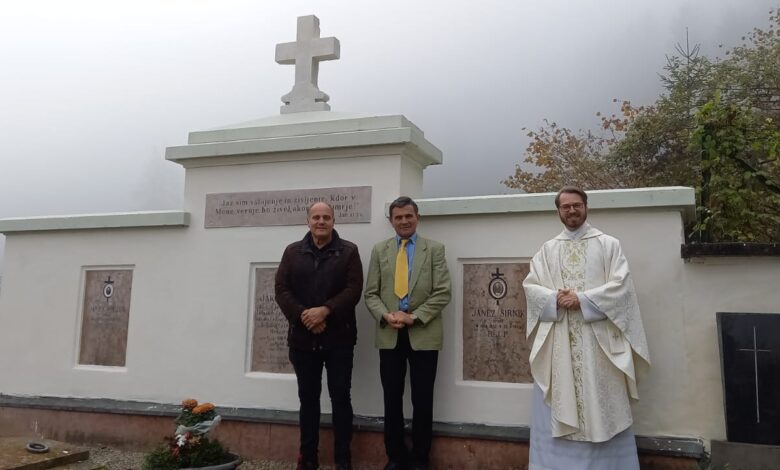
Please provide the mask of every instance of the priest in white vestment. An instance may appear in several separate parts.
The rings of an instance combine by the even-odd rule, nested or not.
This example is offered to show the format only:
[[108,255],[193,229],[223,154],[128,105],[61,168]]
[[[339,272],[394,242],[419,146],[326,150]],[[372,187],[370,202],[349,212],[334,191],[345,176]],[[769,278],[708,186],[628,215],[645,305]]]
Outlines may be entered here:
[[531,371],[534,378],[533,417],[531,425],[530,470],[626,470],[639,469],[635,438],[630,428],[632,421],[629,399],[638,399],[636,370],[650,365],[648,349],[632,279],[618,240],[587,224],[587,194],[578,188],[564,187],[554,200],[565,229],[559,235],[545,243],[531,261],[530,272],[523,284],[528,304],[527,333],[532,345],[530,356]]

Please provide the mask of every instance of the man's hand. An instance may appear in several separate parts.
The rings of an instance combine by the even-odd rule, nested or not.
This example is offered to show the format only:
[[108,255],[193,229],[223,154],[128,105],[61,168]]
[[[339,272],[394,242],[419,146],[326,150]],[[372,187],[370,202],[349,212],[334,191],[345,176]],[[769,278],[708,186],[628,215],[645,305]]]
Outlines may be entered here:
[[580,309],[580,305],[579,300],[576,293],[569,289],[559,289],[557,295],[557,306],[572,310],[576,310]]
[[325,331],[327,323],[326,322],[322,322],[311,329],[310,331],[315,334],[318,335]]
[[383,317],[387,324],[396,329],[401,329],[412,323],[406,323],[405,317],[408,317],[408,315],[401,311],[395,311],[383,314]]
[[[304,310],[301,315],[301,321],[307,329],[318,334],[319,333],[313,330],[320,325],[324,325],[325,319],[331,312],[329,308],[325,306],[321,306]],[[320,333],[324,331],[324,327],[318,332]]]

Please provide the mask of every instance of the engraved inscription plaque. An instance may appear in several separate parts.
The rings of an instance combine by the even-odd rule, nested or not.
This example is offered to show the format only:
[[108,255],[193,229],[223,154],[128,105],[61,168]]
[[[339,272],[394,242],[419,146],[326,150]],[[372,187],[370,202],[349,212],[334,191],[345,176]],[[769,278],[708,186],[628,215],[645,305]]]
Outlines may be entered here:
[[464,264],[463,281],[463,380],[472,380],[517,383],[532,383],[529,361],[530,345],[526,340],[526,320],[527,308],[522,283],[529,271],[529,263],[493,263],[489,264]]
[[130,305],[133,271],[129,269],[85,270],[85,276],[79,361],[79,365],[125,366]]
[[324,188],[312,189],[206,194],[205,228],[292,225],[306,225],[306,210],[312,203],[322,200],[328,202],[334,209],[336,222],[340,224],[353,223],[371,223],[371,186],[366,186],[354,187]]
[[255,285],[253,309],[253,329],[251,365],[250,370],[254,372],[293,373],[293,368],[289,361],[287,341],[288,322],[275,301],[274,283],[276,268],[256,267],[255,272]]

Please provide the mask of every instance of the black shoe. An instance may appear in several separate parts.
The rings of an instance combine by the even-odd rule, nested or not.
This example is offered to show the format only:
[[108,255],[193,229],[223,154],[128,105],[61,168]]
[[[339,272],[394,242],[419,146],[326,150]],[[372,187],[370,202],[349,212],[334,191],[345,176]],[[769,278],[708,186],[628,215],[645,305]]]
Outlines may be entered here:
[[337,462],[335,465],[335,470],[352,470],[353,468],[351,462],[340,462],[342,463]]
[[429,466],[428,463],[417,462],[413,462],[411,466],[411,470],[429,470]]
[[407,470],[409,469],[409,465],[405,462],[393,461],[391,460],[385,465],[384,470]]
[[297,463],[296,470],[318,470],[319,468],[318,462],[314,461],[309,461],[305,459],[302,455],[299,455]]

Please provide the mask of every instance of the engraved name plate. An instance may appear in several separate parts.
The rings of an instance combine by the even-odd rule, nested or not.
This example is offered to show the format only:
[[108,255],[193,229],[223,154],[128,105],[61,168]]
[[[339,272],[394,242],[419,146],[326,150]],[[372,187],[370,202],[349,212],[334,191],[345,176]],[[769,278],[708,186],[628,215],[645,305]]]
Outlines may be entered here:
[[84,296],[79,361],[80,365],[125,366],[132,281],[133,273],[132,269],[119,269],[115,270],[85,270]]
[[526,340],[526,326],[527,308],[522,283],[529,271],[529,263],[491,263],[489,264],[464,264],[463,283],[463,376],[464,380],[489,381],[515,383],[532,383],[529,361],[530,345]]
[[251,365],[250,370],[254,372],[293,373],[293,368],[289,361],[287,341],[288,322],[275,301],[274,282],[277,269],[258,267],[255,270],[255,287],[253,309],[253,328]]

